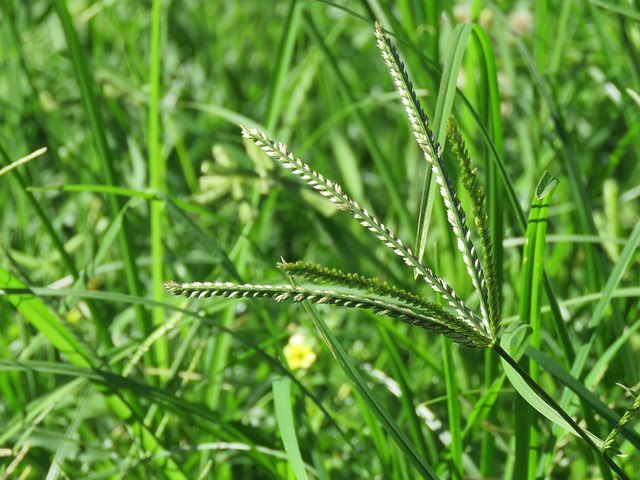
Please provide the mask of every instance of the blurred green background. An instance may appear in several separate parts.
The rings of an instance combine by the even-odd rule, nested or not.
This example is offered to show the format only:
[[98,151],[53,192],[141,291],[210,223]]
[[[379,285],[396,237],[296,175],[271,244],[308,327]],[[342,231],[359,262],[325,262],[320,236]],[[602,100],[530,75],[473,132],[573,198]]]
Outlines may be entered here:
[[[164,281],[226,281],[275,284],[288,282],[275,263],[300,259],[371,276],[432,298],[431,292],[389,251],[345,214],[341,214],[241,139],[238,124],[263,130],[323,174],[341,184],[350,197],[372,211],[408,245],[415,245],[426,165],[374,40],[373,21],[381,20],[401,53],[432,125],[442,124],[435,107],[440,94],[455,95],[452,108],[483,182],[506,181],[496,171],[496,153],[525,213],[544,169],[562,180],[550,211],[546,267],[574,351],[593,339],[580,382],[621,415],[633,401],[617,383],[637,388],[639,263],[633,248],[594,338],[588,328],[599,298],[640,214],[640,12],[636,1],[260,1],[0,1],[0,140],[2,168],[44,146],[47,153],[0,176],[0,288],[40,288],[35,295],[0,294],[0,475],[17,478],[296,478],[274,412],[274,378],[294,379],[288,399],[301,454],[311,478],[414,478],[416,474],[348,381],[300,306],[267,302],[183,301],[164,294]],[[430,333],[359,311],[319,310],[350,358],[424,458],[442,478],[514,478],[514,392],[506,381],[488,418],[467,424],[474,406],[503,372],[482,351],[454,348],[459,409],[455,417],[446,401],[441,339]],[[519,301],[530,293],[519,291],[523,226],[503,190],[489,190],[489,211],[500,247],[504,317],[516,321]],[[555,432],[549,421],[536,419],[541,439],[538,472],[557,478],[590,478],[606,475],[581,440]],[[477,303],[449,229],[441,200],[435,199],[424,260],[474,307]],[[572,361],[551,322],[543,326],[541,350],[569,371]],[[474,22],[487,33],[492,57],[482,58],[477,43],[453,44],[458,25]],[[465,429],[463,463],[451,459],[449,423],[453,415]],[[627,458],[617,460],[627,472],[640,471],[640,457],[636,446],[620,441]],[[455,47],[466,49],[460,73],[449,79],[442,72]],[[563,390],[555,378],[543,374],[540,383],[559,399]],[[590,417],[589,429],[605,437],[612,425]],[[491,90],[485,71],[495,61],[499,91]],[[581,418],[589,417],[575,400],[569,410]],[[444,156],[455,178],[457,167],[448,151]],[[624,332],[628,334],[616,351],[607,350]]]

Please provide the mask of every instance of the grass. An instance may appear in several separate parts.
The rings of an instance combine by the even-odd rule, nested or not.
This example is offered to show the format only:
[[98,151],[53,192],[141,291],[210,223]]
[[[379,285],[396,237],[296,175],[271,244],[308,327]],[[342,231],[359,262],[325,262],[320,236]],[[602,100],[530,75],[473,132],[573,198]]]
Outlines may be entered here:
[[[142,5],[59,1],[2,3],[0,91],[0,170],[45,145],[48,152],[0,173],[0,241],[0,472],[1,478],[416,478],[611,478],[640,471],[640,437],[632,406],[638,393],[638,337],[639,151],[640,34],[635,11],[610,2],[469,2],[468,9],[448,2],[399,1],[394,8],[384,2],[207,2]],[[431,332],[362,310],[214,298],[194,301],[168,296],[161,287],[168,280],[290,285],[277,262],[302,260],[383,281],[431,301],[440,301],[390,250],[269,160],[240,133],[239,123],[287,143],[296,156],[344,187],[346,193],[383,222],[475,312],[481,311],[477,288],[469,280],[442,202],[375,43],[373,21],[381,21],[399,50],[439,143],[445,140],[447,118],[453,113],[487,196],[484,205],[494,250],[503,324],[495,351],[460,346]],[[535,393],[539,386],[586,430],[604,440],[623,416],[629,422],[613,440],[609,464]],[[545,170],[561,181],[550,196],[535,197],[535,189]],[[464,180],[448,142],[443,159],[458,191]],[[471,213],[474,199],[460,194],[463,207]],[[463,25],[469,14],[482,26]]]

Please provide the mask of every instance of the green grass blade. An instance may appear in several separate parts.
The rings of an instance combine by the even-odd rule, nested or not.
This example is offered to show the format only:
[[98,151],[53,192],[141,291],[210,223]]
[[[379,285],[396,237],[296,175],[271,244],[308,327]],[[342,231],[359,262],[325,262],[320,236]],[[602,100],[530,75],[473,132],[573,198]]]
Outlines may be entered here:
[[458,378],[454,361],[454,356],[451,343],[441,338],[446,389],[447,395],[447,402],[449,418],[449,430],[451,435],[450,454],[451,454],[450,465],[451,478],[456,479],[460,479],[464,478],[462,433],[461,424],[461,416],[458,383]]
[[[265,362],[275,369],[281,375],[288,376],[301,392],[314,403],[353,451],[356,449],[341,427],[323,405],[317,396],[313,395],[295,376],[278,361],[261,348],[234,330],[227,327],[218,322],[202,316],[199,310],[189,309],[184,309],[142,297],[134,297],[130,295],[110,292],[79,290],[40,288],[26,288],[19,287],[8,287],[1,292],[0,297],[14,295],[20,300],[25,296],[37,295],[39,297],[75,297],[85,299],[91,299],[104,302],[132,304],[136,303],[145,308],[163,307],[168,312],[181,314],[206,324],[219,332],[227,334],[243,344],[250,350],[254,351]],[[226,310],[228,302],[220,302],[218,308],[210,310],[211,314]],[[368,468],[368,465],[362,467]]]
[[547,46],[548,38],[547,28],[551,19],[549,13],[548,0],[538,0],[535,4],[535,37],[534,54],[537,66],[540,72],[544,75],[547,69],[547,64],[546,60],[547,56]]
[[[365,114],[359,110],[354,110],[355,119],[362,133],[363,139],[369,150],[375,166],[390,197],[393,208],[398,215],[402,226],[409,231],[413,231],[411,219],[403,196],[400,192],[390,168],[389,160],[385,159],[375,134],[366,118]],[[353,90],[345,77],[334,56],[326,45],[311,16],[308,12],[303,12],[304,19],[309,33],[325,55],[325,64],[330,67],[336,78],[337,87],[348,103],[355,103]]]
[[419,453],[416,448],[399,427],[386,408],[374,395],[351,361],[342,347],[315,308],[310,303],[304,302],[305,308],[315,326],[319,331],[330,352],[360,396],[402,452],[405,458],[417,471],[424,478],[438,479],[437,476],[431,467]]
[[[0,266],[0,294],[5,295],[18,311],[44,335],[59,352],[63,354],[76,367],[96,368],[99,364],[98,359],[94,358],[86,348],[62,324],[37,297],[31,297],[30,289],[16,278],[9,272]],[[132,408],[136,405],[130,397],[127,402],[115,395],[108,395],[107,400],[113,410],[122,419],[128,419],[136,414]],[[140,433],[142,445],[150,452],[155,452],[164,450],[154,435],[144,426],[134,421],[130,425],[141,427]],[[170,458],[167,471],[168,478],[179,480],[185,479],[178,466]]]
[[[548,404],[548,402],[540,397],[539,392],[535,392],[531,386],[525,379],[524,374],[520,373],[510,365],[507,361],[503,359],[503,366],[510,381],[516,390],[523,398],[531,406],[546,418],[570,433],[585,438],[581,431],[573,421],[573,425],[563,416]],[[505,352],[510,355],[510,345],[513,339],[512,334],[505,332],[502,338],[501,345],[504,345]],[[593,446],[598,450],[602,444],[602,440],[592,435],[587,432],[589,440],[588,443]]]
[[[23,177],[18,170],[11,170],[10,175],[17,183],[21,192],[23,192],[29,204],[44,227],[47,234],[51,240],[54,248],[57,251],[65,266],[76,280],[79,278],[79,273],[73,260],[67,252],[58,233],[56,231],[45,211],[28,187]],[[89,301],[88,305],[90,309],[96,325],[96,332],[103,346],[107,346],[111,345],[111,341],[106,323],[102,314],[93,302]],[[0,141],[0,155],[4,164],[10,164],[11,160]]]
[[300,450],[292,412],[293,404],[293,396],[291,392],[291,380],[288,378],[278,378],[273,381],[272,386],[274,398],[275,414],[279,431],[291,466],[297,480],[306,480],[308,477]]
[[[621,417],[606,404],[596,395],[590,391],[585,387],[584,383],[578,380],[554,359],[538,350],[528,346],[525,353],[537,363],[546,371],[553,375],[555,379],[575,393],[593,412],[607,421],[612,427],[618,423]],[[640,450],[640,434],[632,429],[624,429],[621,434],[638,450]],[[629,336],[640,329],[640,320],[632,325],[621,341],[627,341]]]
[[290,0],[286,18],[281,27],[282,35],[277,49],[275,55],[275,62],[274,71],[271,76],[272,80],[269,86],[268,95],[268,103],[265,124],[267,131],[274,131],[279,116],[285,103],[285,94],[288,90],[284,84],[287,71],[291,63],[296,38],[301,24],[300,19],[304,3],[296,0]]
[[584,379],[584,384],[592,389],[598,384],[605,373],[609,368],[610,364],[618,354],[624,344],[633,341],[634,334],[638,329],[640,325],[640,321],[639,320],[626,328],[624,333],[611,344],[599,357]]
[[570,0],[568,1],[562,2],[562,7],[560,13],[556,18],[557,26],[555,34],[555,39],[553,43],[550,47],[550,58],[547,73],[551,75],[556,75],[562,63],[562,58],[568,46],[567,38],[571,32],[571,27],[572,13],[576,14],[574,7],[575,3],[574,0]]
[[[572,142],[564,120],[558,109],[555,101],[524,43],[521,39],[516,39],[516,44],[544,101],[549,109],[557,134],[563,145],[561,161],[561,165],[566,173],[575,203],[580,227],[583,233],[596,235],[597,231],[593,214],[594,210],[579,168],[579,156]],[[591,290],[597,290],[603,284],[603,280],[608,277],[608,270],[602,250],[588,244],[585,247],[585,258],[587,270],[587,277]],[[628,378],[636,379],[638,375],[638,368],[634,356],[629,348],[625,346],[622,353],[624,359],[622,363]],[[614,303],[614,312],[612,324],[614,333],[619,336],[625,327],[619,310]]]
[[582,438],[590,448],[602,458],[610,468],[623,479],[629,478],[609,456],[601,453],[602,440],[591,433],[581,428],[569,414],[548,395],[544,389],[534,381],[518,364],[511,354],[511,348],[515,341],[517,331],[512,332],[505,332],[501,340],[501,344],[494,346],[494,350],[500,355],[504,369],[510,381],[519,394],[527,403],[550,421],[567,431]]
[[589,4],[590,3],[603,9],[611,11],[627,17],[630,19],[640,22],[640,12],[632,8],[628,8],[620,5],[616,5],[611,3],[600,0],[589,0]]
[[[105,180],[108,185],[113,185],[117,184],[114,169],[114,160],[109,150],[106,139],[106,131],[93,85],[95,81],[91,76],[87,62],[65,0],[54,0],[53,4],[61,21],[82,99],[85,111],[95,145],[97,155],[102,167]],[[133,295],[141,295],[142,289],[134,256],[133,249],[127,228],[123,228],[120,232],[119,238],[120,252],[123,258],[128,286]],[[136,313],[139,325],[142,331],[149,331],[151,323],[147,314],[140,308],[136,306]],[[115,217],[120,209],[119,203],[114,197],[110,196],[107,201],[111,216]]]
[[[612,271],[605,285],[601,296],[594,310],[589,326],[591,334],[588,341],[581,348],[572,367],[571,374],[577,378],[581,377],[590,351],[598,337],[597,330],[602,323],[607,307],[612,303],[613,295],[634,257],[637,250],[640,246],[640,221],[635,226],[621,253],[619,258]],[[590,389],[595,386],[595,379],[600,377],[601,369],[590,373],[585,382],[586,387]]]
[[[162,157],[162,147],[160,130],[161,71],[162,45],[161,38],[162,16],[163,11],[162,0],[153,0],[152,12],[149,81],[150,86],[148,119],[149,187],[154,191],[166,191],[166,168],[165,161]],[[163,223],[165,218],[163,203],[152,201],[149,206],[150,210],[150,229],[152,290],[154,299],[161,300],[164,295],[163,285],[165,280],[164,267]],[[169,362],[167,340],[163,337],[154,345],[155,359],[159,368],[166,368]],[[162,324],[164,320],[164,313],[162,309],[156,307],[152,312],[154,327]]]
[[78,394],[79,398],[78,407],[71,422],[65,431],[64,436],[52,460],[51,465],[47,473],[46,480],[54,480],[58,478],[62,475],[62,466],[69,457],[75,443],[74,439],[79,436],[79,429],[87,413],[88,408],[93,392],[93,388],[89,385],[85,384]]
[[29,293],[29,287],[0,265],[0,295],[5,296],[10,303],[40,332],[41,332],[56,349],[67,357],[69,361],[75,365],[86,367],[93,367],[98,364],[98,360],[76,338],[39,298],[33,296],[17,295],[9,293],[9,288]]
[[428,451],[425,439],[421,430],[421,420],[417,415],[415,407],[416,399],[410,383],[410,373],[405,361],[394,340],[388,330],[388,323],[377,321],[376,325],[385,347],[385,351],[389,356],[394,380],[396,380],[400,388],[400,399],[402,406],[402,415],[406,420],[410,433],[410,437],[422,457],[427,458]]
[[[185,421],[192,422],[196,420],[203,422],[201,426],[225,440],[230,441],[239,441],[253,447],[248,452],[252,459],[266,467],[268,472],[273,467],[261,455],[257,455],[255,451],[256,443],[252,440],[264,438],[250,427],[238,425],[225,421],[220,412],[208,409],[200,404],[181,398],[171,391],[162,389],[100,369],[83,368],[70,365],[50,362],[30,361],[8,361],[0,360],[0,371],[27,371],[31,370],[52,373],[59,375],[86,378],[95,384],[120,392],[129,392],[136,396],[145,398],[163,405],[170,411]],[[169,478],[187,478],[181,473],[176,460],[170,457],[165,459],[160,454],[168,450],[160,448],[154,451],[147,451],[159,464],[163,465],[162,472]],[[143,428],[140,433],[145,441],[155,439],[149,429]],[[145,436],[144,431],[150,432]]]
[[[522,260],[520,297],[520,320],[531,326],[532,332],[530,342],[533,348],[540,348],[542,328],[541,320],[542,282],[545,258],[544,253],[547,225],[548,210],[558,181],[545,171],[537,187],[531,204],[525,244]],[[522,472],[527,472],[527,478],[532,479],[536,477],[538,440],[538,433],[534,417],[525,405],[519,405],[518,426],[516,430],[516,458],[515,471]],[[537,364],[525,362],[523,368],[528,368],[529,374],[534,381],[539,381],[539,369]]]
[[[493,332],[497,332],[501,317],[499,307],[502,282],[502,275],[504,224],[505,212],[502,200],[504,196],[504,183],[501,179],[496,162],[492,161],[487,150],[486,159],[487,184],[485,189],[493,252],[493,262],[489,263],[485,257],[484,261],[487,277],[487,286],[490,296],[497,295],[493,301],[498,304],[493,310],[491,319]],[[500,156],[504,156],[503,122],[502,117],[496,60],[491,41],[488,34],[480,26],[476,25],[473,30],[473,45],[477,55],[480,68],[481,96],[478,100],[484,112],[484,116],[490,128],[491,142]],[[494,289],[498,291],[493,293]]]
[[606,310],[612,300],[614,293],[635,257],[637,251],[640,246],[640,221],[638,221],[632,231],[616,263],[613,268],[609,277],[603,289],[602,294],[594,310],[589,324],[589,328],[594,329],[600,326],[605,315]]

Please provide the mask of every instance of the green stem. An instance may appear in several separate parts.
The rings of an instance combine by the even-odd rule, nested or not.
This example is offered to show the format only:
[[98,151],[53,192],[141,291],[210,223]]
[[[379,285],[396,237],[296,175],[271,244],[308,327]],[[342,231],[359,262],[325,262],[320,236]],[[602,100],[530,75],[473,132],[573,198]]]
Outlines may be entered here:
[[539,396],[561,416],[587,444],[593,451],[597,453],[618,476],[623,480],[630,480],[624,471],[606,454],[602,452],[595,444],[588,435],[557,402],[536,382],[532,379],[529,375],[497,342],[493,347],[494,351],[509,364],[534,391]]

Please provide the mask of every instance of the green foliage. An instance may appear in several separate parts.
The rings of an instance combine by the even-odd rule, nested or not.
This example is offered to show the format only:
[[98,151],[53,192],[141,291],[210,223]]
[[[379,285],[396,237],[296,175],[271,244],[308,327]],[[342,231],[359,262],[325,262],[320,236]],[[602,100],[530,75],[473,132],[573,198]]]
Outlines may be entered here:
[[[639,328],[640,169],[638,39],[637,13],[609,2],[304,2],[297,0],[261,2],[0,1],[0,35],[0,375],[0,478],[416,478],[608,478],[640,472],[640,436],[637,432]],[[321,188],[359,220],[355,223],[279,168],[290,157],[268,138],[287,142],[315,176],[318,171],[335,180]],[[234,282],[224,298],[190,299],[165,294],[165,280],[174,278],[187,296],[207,295],[186,282]],[[539,178],[546,169],[561,181],[550,204],[530,212]],[[274,285],[265,295],[290,302],[249,299],[250,285]],[[441,331],[466,345],[493,348],[464,348],[435,333]],[[444,130],[451,113],[460,129]],[[524,253],[536,268],[522,267]],[[253,138],[240,138],[238,124]],[[525,306],[533,323],[523,324]]]

